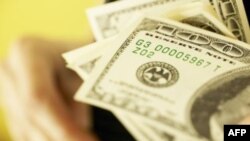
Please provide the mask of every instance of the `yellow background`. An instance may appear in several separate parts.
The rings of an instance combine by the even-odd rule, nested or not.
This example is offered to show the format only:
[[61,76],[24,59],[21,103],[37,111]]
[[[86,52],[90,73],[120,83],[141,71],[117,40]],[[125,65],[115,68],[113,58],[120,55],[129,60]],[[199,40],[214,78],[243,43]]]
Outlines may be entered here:
[[[8,48],[12,41],[22,36],[27,35],[38,35],[44,37],[59,39],[71,40],[72,39],[76,40],[80,39],[87,38],[91,31],[89,27],[85,13],[86,8],[96,5],[101,3],[97,0],[0,0],[0,61],[6,56]],[[8,141],[7,131],[4,125],[3,116],[3,110],[0,110],[0,141]]]

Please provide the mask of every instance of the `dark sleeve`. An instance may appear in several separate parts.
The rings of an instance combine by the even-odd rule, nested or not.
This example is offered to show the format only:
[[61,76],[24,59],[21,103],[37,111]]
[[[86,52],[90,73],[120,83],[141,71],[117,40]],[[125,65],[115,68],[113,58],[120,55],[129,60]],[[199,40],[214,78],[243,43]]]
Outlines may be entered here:
[[118,0],[105,0],[105,4],[106,3],[117,1]]
[[135,140],[123,126],[114,115],[110,112],[99,108],[93,107],[94,132],[95,132],[101,141],[135,141]]
[[248,0],[243,0],[244,6],[246,13],[248,21],[248,24],[250,24],[250,1]]

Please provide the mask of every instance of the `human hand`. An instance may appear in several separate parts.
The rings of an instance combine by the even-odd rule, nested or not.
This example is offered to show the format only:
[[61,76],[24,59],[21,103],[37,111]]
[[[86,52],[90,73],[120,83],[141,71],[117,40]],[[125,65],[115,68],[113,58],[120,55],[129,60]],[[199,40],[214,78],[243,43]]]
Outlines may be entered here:
[[82,81],[72,72],[66,69],[62,59],[61,54],[70,50],[74,47],[79,47],[80,44],[53,42],[34,37],[28,38],[30,37],[21,39],[14,44],[7,59],[2,65],[0,71],[0,79],[2,83],[4,108],[6,109],[6,117],[13,140],[18,141],[94,141],[96,139],[91,132],[91,112],[88,106],[84,104],[78,103],[73,100],[73,95]]

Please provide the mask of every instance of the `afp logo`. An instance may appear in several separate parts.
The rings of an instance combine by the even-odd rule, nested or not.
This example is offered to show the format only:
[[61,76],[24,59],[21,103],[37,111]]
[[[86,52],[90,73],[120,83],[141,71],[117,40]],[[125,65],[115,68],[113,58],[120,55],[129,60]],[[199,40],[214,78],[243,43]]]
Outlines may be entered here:
[[250,125],[224,125],[224,141],[249,141],[250,139]]

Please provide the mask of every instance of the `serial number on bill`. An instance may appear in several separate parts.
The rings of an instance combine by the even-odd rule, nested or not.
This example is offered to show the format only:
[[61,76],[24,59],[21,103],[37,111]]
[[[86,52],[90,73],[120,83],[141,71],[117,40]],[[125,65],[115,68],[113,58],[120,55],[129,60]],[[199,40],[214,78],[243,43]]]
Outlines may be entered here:
[[154,44],[150,41],[147,41],[142,39],[138,39],[135,43],[135,46],[131,53],[133,53],[142,57],[151,58],[157,54],[160,53],[164,55],[166,55],[170,57],[173,57],[178,60],[192,65],[198,67],[202,68],[206,68],[210,67],[215,71],[219,70],[221,67],[220,65],[214,64],[211,62],[207,60],[202,58],[180,50],[159,44],[157,45],[152,45]]

